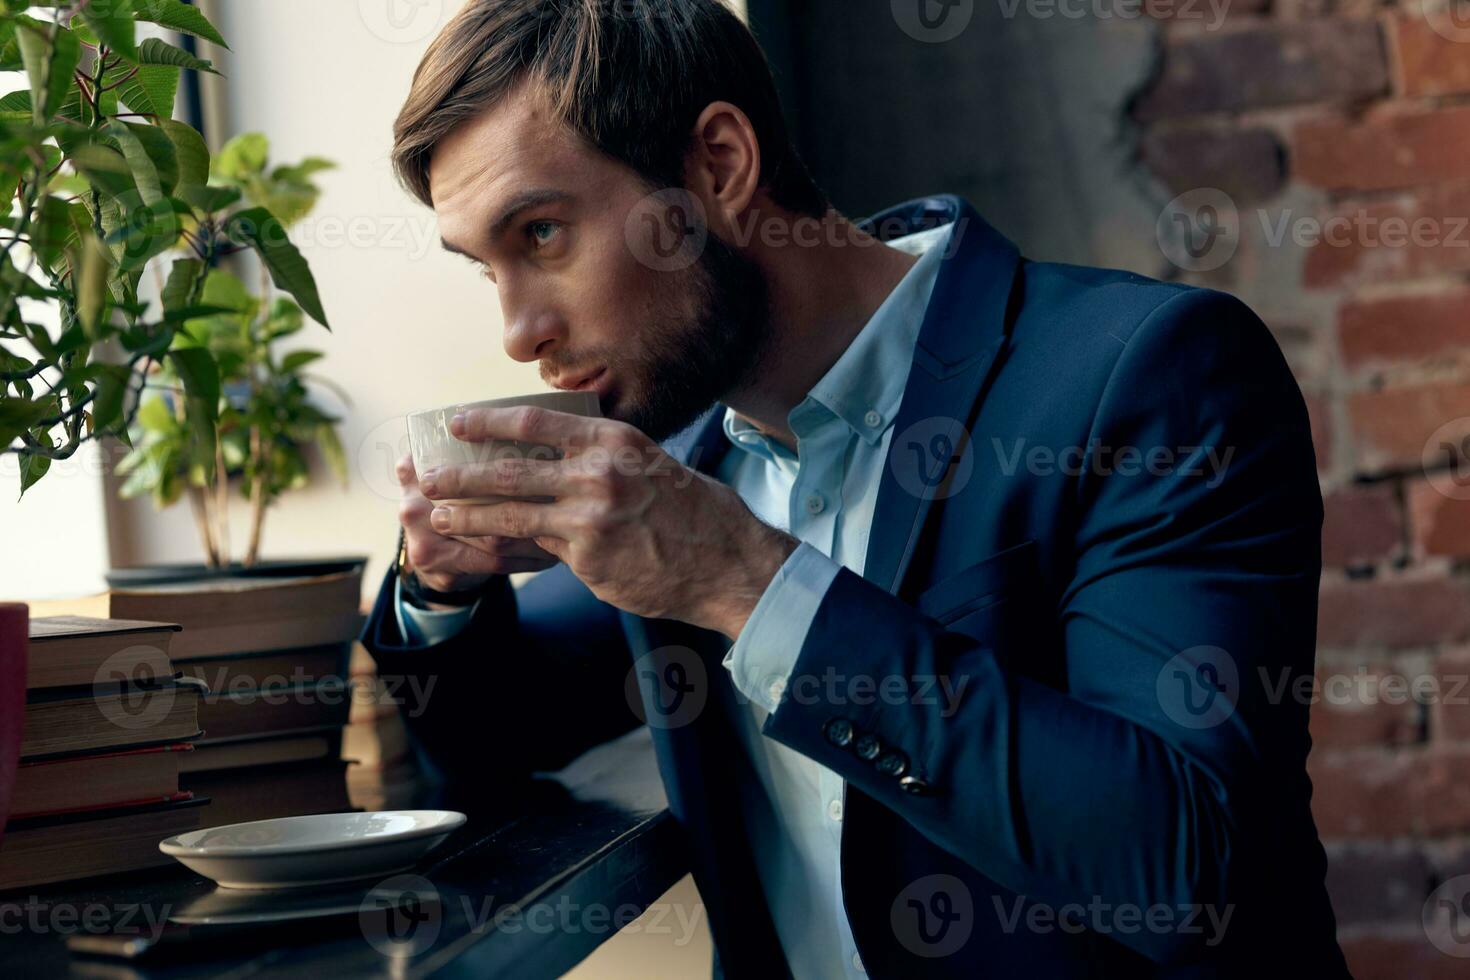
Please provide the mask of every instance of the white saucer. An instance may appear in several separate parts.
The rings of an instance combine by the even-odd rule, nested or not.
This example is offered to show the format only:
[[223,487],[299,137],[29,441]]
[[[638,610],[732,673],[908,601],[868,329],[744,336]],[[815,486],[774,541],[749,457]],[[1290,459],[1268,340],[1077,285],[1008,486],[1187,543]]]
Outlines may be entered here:
[[247,822],[188,832],[161,841],[159,849],[224,888],[249,889],[295,888],[383,876],[405,870],[467,821],[463,813],[438,809],[324,814]]

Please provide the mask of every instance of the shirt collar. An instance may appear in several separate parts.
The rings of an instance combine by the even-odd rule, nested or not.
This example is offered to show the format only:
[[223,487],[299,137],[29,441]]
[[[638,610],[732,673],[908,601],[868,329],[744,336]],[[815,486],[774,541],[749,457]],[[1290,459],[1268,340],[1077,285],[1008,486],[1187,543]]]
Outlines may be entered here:
[[[872,446],[877,444],[898,413],[924,314],[938,274],[940,262],[954,225],[946,225],[889,241],[889,246],[920,257],[871,317],[841,356],[788,416],[788,425],[799,438],[831,413]],[[791,457],[791,452],[727,407],[722,429],[732,444],[765,459]]]

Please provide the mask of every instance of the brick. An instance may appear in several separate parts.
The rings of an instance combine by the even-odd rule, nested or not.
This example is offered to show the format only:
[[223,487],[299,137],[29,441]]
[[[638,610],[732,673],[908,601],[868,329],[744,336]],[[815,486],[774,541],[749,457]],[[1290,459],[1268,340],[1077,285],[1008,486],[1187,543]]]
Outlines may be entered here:
[[[1438,695],[1433,706],[1432,739],[1448,742],[1470,742],[1470,649],[1455,649],[1439,656],[1435,671],[1438,682]],[[1461,872],[1470,871],[1469,866]]]
[[1338,315],[1338,334],[1344,365],[1352,370],[1374,362],[1424,360],[1460,352],[1470,345],[1470,289],[1458,287],[1435,292],[1348,301],[1340,309]]
[[1360,191],[1410,187],[1446,180],[1457,180],[1465,178],[1465,160],[1470,151],[1470,106],[1423,111],[1381,111],[1356,120],[1338,118],[1303,122],[1292,134],[1292,174],[1300,180],[1336,191]]
[[1329,852],[1326,882],[1338,926],[1391,922],[1412,925],[1419,924],[1424,900],[1434,887],[1433,872],[1427,857],[1422,851],[1408,846],[1392,847],[1374,844],[1355,844],[1334,848]]
[[1176,194],[1199,188],[1217,188],[1240,204],[1268,198],[1279,190],[1285,179],[1284,152],[1272,131],[1257,127],[1241,128],[1188,126],[1184,127],[1153,127],[1142,137],[1141,157],[1153,173]]
[[1324,837],[1346,839],[1380,838],[1413,835],[1445,835],[1470,830],[1470,750],[1409,750],[1311,754],[1308,767],[1314,787],[1312,807],[1317,826]]
[[[1437,433],[1456,441],[1470,434],[1470,385],[1450,385],[1446,384],[1397,388],[1357,393],[1348,397],[1348,409],[1355,438],[1355,468],[1360,473],[1370,474],[1393,470],[1422,471],[1426,443]],[[1448,424],[1452,424],[1449,433],[1440,431]],[[1452,425],[1457,420],[1465,420],[1461,426]]]
[[1253,108],[1317,102],[1349,102],[1385,93],[1389,84],[1381,33],[1374,21],[1330,21],[1272,24],[1222,34],[1208,33],[1172,40],[1166,47],[1159,77],[1134,107],[1136,117],[1145,121],[1203,113],[1238,111]]
[[1319,601],[1318,645],[1326,649],[1401,649],[1443,642],[1458,642],[1470,639],[1470,588],[1458,579],[1430,578],[1392,581],[1378,579],[1329,583],[1322,588]]
[[[1310,232],[1302,280],[1307,288],[1324,288],[1367,282],[1391,281],[1470,271],[1470,183],[1460,182],[1435,185],[1374,202],[1347,201],[1309,224],[1288,222],[1288,232],[1304,228]],[[1283,214],[1271,217],[1273,222],[1297,217]]]
[[1323,564],[1329,567],[1357,566],[1389,559],[1400,555],[1403,536],[1403,524],[1399,502],[1393,486],[1379,485],[1370,487],[1349,487],[1330,493],[1324,497]]
[[1426,480],[1416,480],[1409,484],[1407,497],[1409,522],[1416,551],[1422,555],[1470,556],[1470,499],[1456,499],[1447,495]]
[[1398,92],[1413,97],[1437,96],[1470,92],[1470,44],[1465,43],[1470,36],[1455,40],[1459,32],[1452,29],[1449,39],[1436,30],[1429,17],[1437,15],[1402,13],[1387,20],[1387,42],[1392,52],[1394,89]]
[[1318,473],[1330,470],[1333,457],[1333,434],[1331,420],[1331,404],[1325,396],[1316,394],[1304,394],[1304,400],[1308,411],[1311,435],[1315,453]]
[[1448,956],[1431,945],[1424,935],[1422,925],[1394,936],[1365,935],[1345,937],[1340,943],[1352,976],[1359,980],[1465,980],[1467,968],[1465,959]]

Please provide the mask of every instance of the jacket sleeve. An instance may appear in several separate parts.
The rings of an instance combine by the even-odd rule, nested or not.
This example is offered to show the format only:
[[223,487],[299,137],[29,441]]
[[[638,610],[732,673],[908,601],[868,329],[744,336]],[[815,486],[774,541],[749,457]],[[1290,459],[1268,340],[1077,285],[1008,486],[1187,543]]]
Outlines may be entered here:
[[493,581],[465,628],[440,643],[416,647],[404,639],[397,619],[395,575],[387,575],[360,639],[377,662],[379,676],[397,701],[410,734],[441,780],[465,783],[482,782],[486,777],[520,779],[533,772],[559,769],[588,748],[626,732],[640,723],[623,694],[630,659],[618,612],[595,597],[561,564],[535,576],[517,590],[504,575]]
[[[837,571],[804,637],[787,690],[804,679],[868,676],[878,690],[896,679],[910,691],[948,691],[954,696],[833,700],[783,698],[763,732],[833,770],[895,812],[932,841],[1014,892],[1061,901],[1094,895],[1115,903],[1226,906],[1245,844],[1264,831],[1251,814],[1284,785],[1272,774],[1302,773],[1308,746],[1305,706],[1270,703],[1265,677],[1312,674],[1322,513],[1305,405],[1272,337],[1244,305],[1220,293],[1192,289],[1169,298],[1139,324],[1120,355],[1092,420],[1089,446],[1198,447],[1226,460],[1222,475],[1183,459],[1168,472],[1096,475],[1088,468],[1075,478],[1075,565],[1060,587],[1054,616],[1064,645],[1065,683],[1050,687],[1002,668],[1027,651],[994,649],[944,625],[846,568]],[[1189,959],[1194,937],[1140,931],[1124,940],[1155,961]]]

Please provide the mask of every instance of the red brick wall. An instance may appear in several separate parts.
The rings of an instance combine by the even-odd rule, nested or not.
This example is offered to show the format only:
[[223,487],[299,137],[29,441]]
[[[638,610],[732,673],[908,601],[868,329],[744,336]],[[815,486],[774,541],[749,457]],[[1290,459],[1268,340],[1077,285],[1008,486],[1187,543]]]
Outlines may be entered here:
[[[1159,10],[1160,57],[1155,78],[1134,104],[1143,164],[1169,194],[1216,188],[1234,205],[1240,244],[1221,265],[1179,276],[1238,293],[1272,324],[1295,369],[1312,411],[1326,511],[1317,675],[1337,692],[1312,707],[1314,810],[1332,860],[1329,881],[1349,962],[1358,978],[1468,977],[1470,960],[1436,949],[1422,920],[1427,898],[1443,883],[1470,873],[1470,616],[1470,376],[1470,2],[1458,19],[1408,4],[1379,6],[1365,0],[1237,0],[1221,24]],[[1320,242],[1310,232],[1336,216],[1336,235]],[[1466,468],[1462,483],[1447,465],[1451,451]],[[1267,228],[1293,231],[1274,243]]]

